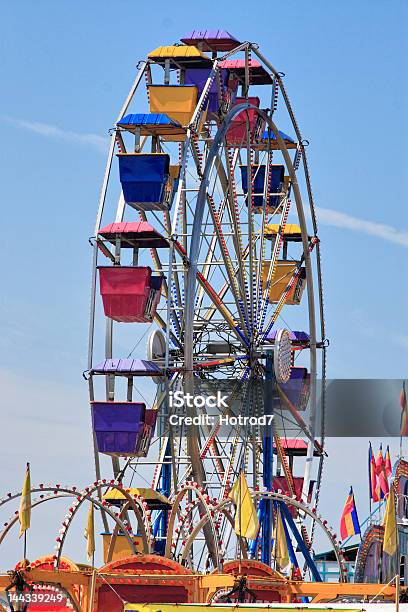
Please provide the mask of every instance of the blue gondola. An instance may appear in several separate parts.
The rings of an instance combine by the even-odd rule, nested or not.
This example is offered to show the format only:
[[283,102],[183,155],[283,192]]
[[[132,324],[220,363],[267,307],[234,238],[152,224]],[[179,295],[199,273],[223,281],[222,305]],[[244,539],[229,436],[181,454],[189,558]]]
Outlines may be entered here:
[[120,180],[122,187],[125,202],[141,210],[165,210],[169,207],[165,199],[166,187],[169,183],[170,165],[169,155],[164,153],[122,153],[118,154],[119,162]]
[[[256,207],[262,207],[264,199],[265,181],[266,166],[262,164],[262,165],[252,165],[253,183],[253,205]],[[275,208],[279,206],[280,195],[273,195],[282,191],[284,180],[284,165],[272,165],[271,182],[269,192],[270,193],[268,206]],[[248,173],[247,175],[248,165],[240,165],[242,186],[244,194],[248,194]],[[245,201],[248,206],[248,197],[246,197]]]

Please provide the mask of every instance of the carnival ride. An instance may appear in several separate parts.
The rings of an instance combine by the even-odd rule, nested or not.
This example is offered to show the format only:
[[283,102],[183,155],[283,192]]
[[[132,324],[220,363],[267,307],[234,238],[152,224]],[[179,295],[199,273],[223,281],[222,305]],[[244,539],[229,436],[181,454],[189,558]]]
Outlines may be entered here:
[[[293,500],[315,508],[318,502],[324,452],[316,417],[316,378],[319,365],[324,380],[326,344],[324,325],[319,242],[305,147],[280,74],[266,61],[255,44],[241,43],[226,32],[193,31],[181,39],[183,44],[158,47],[139,66],[139,73],[114,126],[95,228],[88,380],[94,429],[96,477],[101,478],[99,453],[111,454],[114,479],[132,484],[146,464],[155,466],[150,488],[171,501],[172,509],[157,507],[152,516],[153,549],[198,570],[216,569],[246,547],[236,542],[227,495],[241,469],[246,473],[254,490],[259,491],[261,534],[249,546],[248,555],[271,565],[273,514],[276,503],[260,493],[279,490]],[[257,416],[269,411],[281,416],[282,438],[277,423],[269,431],[237,425],[222,431],[219,423],[172,427],[167,418],[176,410],[170,406],[169,393],[181,390],[185,393],[207,395],[219,387],[228,389],[228,407],[220,410],[227,414]],[[113,217],[108,183],[116,148],[122,192]],[[97,279],[98,275],[106,323],[104,360],[95,339],[98,302]],[[298,520],[304,555],[309,556],[315,518],[306,529],[307,511],[292,511]],[[149,112],[128,112],[144,79]],[[146,376],[157,384],[157,396],[149,410],[143,400]],[[305,457],[303,476],[294,476],[289,463],[297,455]],[[266,406],[264,380],[278,381],[281,394],[270,392]],[[144,324],[146,331],[122,329],[115,322]],[[144,333],[149,333],[147,355],[137,354]],[[192,419],[206,408],[182,407]],[[293,138],[278,130],[277,121],[293,130]],[[321,467],[313,481],[312,464],[316,456]],[[273,472],[273,452],[278,458],[278,473]],[[97,383],[104,378],[103,401]],[[309,400],[307,418],[301,416]],[[152,437],[156,419],[158,437]]]
[[[72,498],[58,535],[54,555],[17,569],[28,584],[61,587],[75,610],[122,610],[125,602],[299,601],[300,596],[322,601],[362,592],[353,585],[323,586],[311,553],[316,527],[327,537],[339,563],[340,583],[348,578],[337,536],[317,512],[325,454],[324,423],[326,352],[320,245],[305,146],[281,74],[265,58],[256,44],[238,41],[226,31],[193,31],[175,45],[158,47],[139,63],[136,78],[113,126],[92,243],[93,261],[88,371],[84,374],[89,386],[96,480],[84,490],[54,484],[34,486],[32,508],[60,497]],[[103,524],[104,567],[97,571],[83,565],[72,568],[62,552],[73,522],[84,502],[92,502]],[[227,494],[242,471],[246,474],[258,511],[260,530],[257,538],[249,541],[234,529],[234,504]],[[279,565],[272,549],[277,516],[282,522],[291,565],[290,576]],[[204,398],[201,404],[174,408],[169,397],[177,391]],[[220,388],[228,398],[226,408],[207,409],[205,400]],[[274,414],[272,424],[243,426],[235,416],[257,417]],[[0,544],[18,520],[14,515],[0,533]],[[191,423],[172,425],[171,415],[191,417]],[[231,416],[228,427],[220,426],[219,415]],[[19,498],[20,493],[9,494],[0,505]],[[202,415],[215,416],[212,421],[195,417]],[[382,596],[391,596],[392,586]]]

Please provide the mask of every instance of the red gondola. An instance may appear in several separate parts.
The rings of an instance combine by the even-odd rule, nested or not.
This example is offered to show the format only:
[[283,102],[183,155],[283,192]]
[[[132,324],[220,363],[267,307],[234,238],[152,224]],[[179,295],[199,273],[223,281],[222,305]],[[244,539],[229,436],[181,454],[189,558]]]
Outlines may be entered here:
[[114,267],[99,267],[100,283],[100,290],[106,316],[118,322],[152,322],[160,299],[163,276],[153,276],[150,267],[112,266]]

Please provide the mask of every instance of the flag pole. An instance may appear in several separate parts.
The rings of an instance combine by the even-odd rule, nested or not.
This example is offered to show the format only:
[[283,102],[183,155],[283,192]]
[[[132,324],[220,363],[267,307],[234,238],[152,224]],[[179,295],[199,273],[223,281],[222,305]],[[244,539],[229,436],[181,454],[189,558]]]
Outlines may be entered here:
[[23,487],[21,492],[20,507],[18,513],[20,525],[20,531],[19,538],[24,534],[23,555],[25,561],[27,554],[27,531],[30,526],[31,514],[31,490],[30,467],[30,463],[26,462],[26,469]]
[[[406,399],[405,380],[403,380],[402,391],[401,390],[400,402],[401,406],[400,429],[400,447],[399,458],[402,459],[403,453],[402,441],[403,435],[403,430],[405,427],[405,422],[407,417],[406,412]],[[401,398],[405,398],[405,402],[403,399]],[[403,426],[404,423],[404,428]]]
[[[241,473],[240,471],[239,478],[239,500],[240,504],[239,525],[239,529],[240,533],[239,538],[239,574],[241,574],[242,564],[242,484]],[[243,467],[241,463],[241,471]]]
[[92,574],[89,589],[89,605],[87,608],[87,612],[92,612],[94,608],[95,597],[96,575],[97,570],[94,567]]
[[372,453],[371,441],[369,441],[369,456],[368,467],[369,487],[369,513],[371,516],[372,512],[372,500],[371,481],[371,451]]

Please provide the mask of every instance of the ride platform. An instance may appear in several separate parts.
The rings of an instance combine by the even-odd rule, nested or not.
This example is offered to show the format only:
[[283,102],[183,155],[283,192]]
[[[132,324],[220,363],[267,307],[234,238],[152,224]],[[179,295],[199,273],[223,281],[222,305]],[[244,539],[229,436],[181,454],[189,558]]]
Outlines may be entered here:
[[[209,610],[228,612],[241,609],[245,612],[273,610],[303,610],[336,609],[338,600],[343,602],[339,609],[354,611],[367,610],[367,603],[363,607],[354,600],[368,601],[376,597],[378,609],[384,610],[387,602],[392,603],[395,610],[395,602],[408,593],[408,587],[397,588],[389,584],[308,582],[290,579],[256,561],[231,562],[232,568],[227,562],[222,573],[215,572],[207,575],[193,573],[174,561],[155,555],[139,555],[116,560],[100,568],[84,567],[79,568],[67,560],[64,569],[53,571],[49,562],[33,563],[18,571],[19,578],[28,585],[32,583],[42,583],[62,590],[74,609],[80,612],[121,612],[135,610],[142,612],[203,612]],[[240,587],[261,597],[262,603],[255,604],[241,603],[232,599],[231,604],[219,603],[219,598]],[[15,592],[16,572],[0,575],[0,587]],[[355,603],[347,603],[347,599],[353,599]],[[304,603],[304,597],[309,599],[308,604]]]

